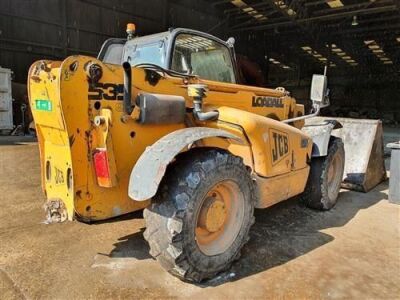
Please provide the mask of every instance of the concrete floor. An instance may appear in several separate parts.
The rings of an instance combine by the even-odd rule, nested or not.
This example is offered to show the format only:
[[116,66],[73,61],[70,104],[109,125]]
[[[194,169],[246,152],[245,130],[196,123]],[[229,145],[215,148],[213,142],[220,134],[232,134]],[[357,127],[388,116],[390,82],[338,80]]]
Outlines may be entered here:
[[346,191],[342,192],[337,206],[329,212],[317,212],[305,208],[292,199],[268,209],[256,211],[256,223],[252,229],[250,242],[244,249],[242,257],[229,272],[201,285],[196,285],[184,283],[166,273],[148,254],[148,247],[142,236],[144,222],[140,212],[112,221],[89,225],[76,222],[48,225],[43,224],[44,216],[42,208],[44,197],[40,188],[38,152],[36,143],[21,144],[7,142],[0,146],[0,299],[71,299],[94,298],[102,299],[166,297],[170,298],[217,299],[268,298],[387,299],[400,299],[400,253],[399,206],[387,202],[387,183],[383,183],[368,194]]

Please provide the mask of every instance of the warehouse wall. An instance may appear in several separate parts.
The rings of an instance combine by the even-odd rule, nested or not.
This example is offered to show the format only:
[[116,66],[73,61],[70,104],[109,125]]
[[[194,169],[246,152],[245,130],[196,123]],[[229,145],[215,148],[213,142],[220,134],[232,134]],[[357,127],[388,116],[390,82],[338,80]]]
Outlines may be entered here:
[[[342,77],[328,76],[330,92],[330,97],[331,105],[322,110],[322,114],[327,116],[360,118],[381,119],[385,124],[390,125],[400,124],[400,82],[364,82],[346,77]],[[300,102],[307,105],[308,110],[311,103],[309,99],[311,81],[302,79],[298,85],[294,84],[287,87],[292,94]]]
[[[209,2],[204,0],[116,0],[112,1],[104,0],[0,0],[0,66],[14,70],[15,82],[25,83],[27,71],[32,62],[43,58],[60,60],[69,55],[78,53],[96,56],[104,40],[110,37],[124,37],[126,22],[136,22],[138,34],[143,35],[166,30],[170,27],[187,27],[208,32],[211,28],[213,34],[225,39],[231,35],[229,28],[223,22],[224,16],[217,12]],[[331,72],[329,75],[333,108],[338,107],[346,107],[346,111],[353,111],[363,107],[371,111],[371,116],[376,110],[382,118],[390,114],[400,122],[400,84],[390,72],[380,79],[375,77],[380,73],[375,71],[365,75],[357,74],[337,75]],[[313,72],[322,72],[322,66],[313,70],[303,69],[302,65],[311,66],[306,61],[295,53],[290,57],[283,57],[283,61],[298,64],[299,68],[295,70],[275,72],[273,68],[269,68],[265,55],[279,58],[280,53],[273,49],[282,49],[287,39],[279,34],[272,34],[260,36],[253,33],[240,36],[236,33],[236,50],[258,64],[267,78],[267,83],[270,87],[285,86],[300,102],[308,103],[309,81]]]
[[[216,12],[211,9],[202,1],[183,1],[149,0],[145,1],[137,0],[118,0],[112,1],[100,0],[0,0],[0,66],[13,69],[16,82],[26,82],[26,75],[29,67],[33,61],[44,58],[53,59],[61,59],[69,55],[78,53],[95,56],[98,52],[104,40],[110,37],[125,37],[125,27],[128,22],[134,22],[137,26],[137,33],[141,35],[163,31],[171,27],[187,27],[206,31],[218,24],[220,19]],[[224,31],[220,29],[214,33],[219,34]]]

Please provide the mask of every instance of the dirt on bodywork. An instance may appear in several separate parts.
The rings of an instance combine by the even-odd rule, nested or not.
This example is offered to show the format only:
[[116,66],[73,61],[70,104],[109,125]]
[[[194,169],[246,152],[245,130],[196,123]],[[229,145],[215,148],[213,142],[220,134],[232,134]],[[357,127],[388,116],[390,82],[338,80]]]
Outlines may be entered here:
[[241,260],[229,271],[199,285],[186,284],[165,272],[148,254],[148,247],[143,238],[144,222],[140,211],[115,220],[88,225],[77,221],[46,225],[43,207],[44,199],[40,187],[38,150],[36,144],[0,145],[0,294],[2,299],[58,299],[163,298],[226,299],[261,298],[314,298],[341,299],[345,298],[396,299],[400,296],[400,259],[399,206],[387,202],[387,183],[383,183],[367,194],[345,191],[341,193],[337,206],[331,212],[319,212],[306,209],[294,199],[267,209],[256,211],[256,222],[251,231],[251,239],[244,249]]

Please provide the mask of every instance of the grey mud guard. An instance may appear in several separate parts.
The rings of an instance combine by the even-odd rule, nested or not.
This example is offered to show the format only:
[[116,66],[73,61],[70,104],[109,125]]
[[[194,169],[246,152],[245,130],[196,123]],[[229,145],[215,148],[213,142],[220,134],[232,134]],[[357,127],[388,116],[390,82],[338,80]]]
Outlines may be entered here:
[[306,120],[306,124],[302,129],[302,131],[308,134],[313,140],[312,157],[321,157],[326,156],[328,152],[328,148],[332,130],[337,129],[343,127],[338,121],[334,120],[322,120],[318,118],[311,118]]
[[165,173],[168,164],[187,146],[199,140],[214,137],[227,138],[241,142],[242,140],[237,136],[226,131],[218,129],[201,127],[192,127],[175,131],[163,137],[145,150],[136,163],[131,173],[129,182],[128,193],[129,197],[137,201],[142,201],[150,199],[156,194],[159,185]]

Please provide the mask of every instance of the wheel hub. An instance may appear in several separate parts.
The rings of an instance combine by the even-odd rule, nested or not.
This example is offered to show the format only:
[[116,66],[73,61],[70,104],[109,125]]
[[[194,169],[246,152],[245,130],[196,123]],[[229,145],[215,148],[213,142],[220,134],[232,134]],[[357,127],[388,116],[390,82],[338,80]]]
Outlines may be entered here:
[[210,256],[220,254],[227,250],[234,241],[238,234],[243,223],[244,217],[244,196],[237,183],[231,180],[224,180],[211,187],[205,196],[198,211],[195,233],[196,242],[200,249],[203,253]]
[[333,160],[329,167],[328,172],[328,182],[330,185],[333,179],[334,179],[337,167],[337,162],[336,155],[333,159]]
[[224,202],[215,197],[210,197],[206,199],[204,204],[200,212],[199,220],[198,225],[209,232],[217,232],[222,227],[225,222],[227,214],[227,210]]

